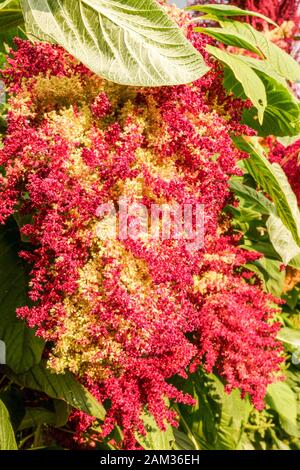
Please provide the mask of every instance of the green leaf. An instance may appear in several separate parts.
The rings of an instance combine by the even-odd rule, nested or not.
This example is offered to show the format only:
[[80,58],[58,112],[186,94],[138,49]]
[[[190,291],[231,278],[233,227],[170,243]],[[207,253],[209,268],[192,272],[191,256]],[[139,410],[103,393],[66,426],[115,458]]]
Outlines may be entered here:
[[17,444],[15,438],[13,429],[8,411],[2,400],[0,398],[0,450],[17,450]]
[[[246,49],[259,55],[263,61],[251,57],[231,54],[237,58],[232,62],[232,57],[226,56],[227,52],[207,46],[207,50],[230,68],[238,82],[242,84],[245,94],[253,103],[255,107],[244,112],[245,123],[257,131],[261,136],[274,135],[283,137],[298,135],[300,130],[300,116],[299,103],[289,88],[286,80],[294,82],[300,80],[300,65],[288,54],[269,40],[265,35],[255,30],[251,25],[235,21],[219,21],[221,28],[195,28],[195,30],[206,34],[228,45]],[[233,75],[225,71],[224,86],[239,97],[243,97],[240,88],[234,80]],[[253,99],[255,85],[258,81],[260,84],[256,103]],[[260,108],[257,104],[261,104],[261,88],[264,88],[264,109]],[[245,78],[247,89],[240,78]],[[257,75],[254,80],[252,89],[253,74]],[[249,75],[249,83],[246,82]]]
[[300,244],[300,214],[297,202],[297,198],[291,188],[286,176],[281,167],[277,164],[271,164],[264,154],[264,150],[253,138],[247,141],[242,137],[234,137],[233,140],[237,147],[251,156],[244,161],[245,166],[251,175],[261,187],[272,199],[275,205],[278,214],[283,223],[291,232],[294,239],[299,246]]
[[155,420],[152,414],[145,410],[141,418],[144,424],[146,431],[146,436],[142,436],[137,433],[136,437],[140,445],[146,450],[170,450],[174,449],[175,439],[172,426],[168,424],[165,431],[161,431],[157,425]]
[[249,56],[243,55],[239,55],[239,58],[244,62],[250,66],[255,70],[259,72],[261,72],[265,75],[272,78],[276,81],[287,88],[287,82],[285,78],[277,73],[273,68],[271,64],[266,60],[257,59]]
[[65,401],[57,399],[54,399],[53,401],[55,412],[55,425],[56,427],[60,427],[66,425],[67,422],[69,417],[70,411],[70,407]]
[[192,46],[176,23],[172,21],[161,6],[154,0],[68,0],[43,0],[21,0],[27,31],[34,37],[59,44],[94,72],[107,79],[120,84],[139,86],[153,86],[174,85],[192,82],[205,74],[209,69],[200,53]]
[[297,406],[296,397],[292,390],[287,383],[283,382],[278,382],[272,384],[268,386],[266,398],[266,403],[274,410],[278,413],[281,425],[288,434],[295,435],[299,434],[297,427]]
[[6,32],[13,28],[17,27],[24,24],[24,19],[19,0],[7,0],[0,3],[0,33]]
[[299,269],[300,271],[300,255],[295,256],[291,261],[290,259],[289,266],[290,266],[296,269]]
[[267,220],[266,225],[271,242],[273,246],[276,251],[280,256],[284,264],[288,265],[291,260],[300,254],[300,248],[295,241],[291,233],[287,228],[282,222],[280,218],[274,214],[271,214]]
[[0,393],[0,400],[2,400],[6,407],[9,413],[11,421],[12,426],[15,432],[17,431],[20,424],[25,415],[24,397],[22,392],[20,388],[12,386],[8,388],[6,386],[6,390],[2,389]]
[[300,359],[300,330],[292,329],[294,328],[284,327],[279,332],[277,336],[277,337],[284,345],[287,350],[292,353],[295,354],[296,357]]
[[64,374],[56,374],[46,367],[44,361],[42,363],[34,367],[24,374],[14,374],[8,370],[4,372],[18,385],[45,393],[50,397],[63,400],[73,407],[82,411],[101,420],[103,420],[105,416],[105,410],[102,404],[98,402],[84,386],[80,384],[72,374],[68,372]]
[[278,26],[271,19],[257,12],[246,10],[240,9],[239,7],[232,5],[216,4],[210,5],[212,4],[206,4],[204,5],[197,5],[186,7],[186,10],[191,10],[198,11],[212,15],[218,18],[232,17],[239,16],[237,17],[248,16],[253,16],[258,17],[275,26]]
[[197,27],[193,28],[195,32],[199,32],[205,34],[206,34],[223,43],[232,46],[246,49],[257,54],[257,55],[261,55],[261,51],[255,46],[251,44],[240,35],[230,31],[225,28],[215,27]]
[[38,426],[46,424],[55,427],[59,427],[64,426],[67,422],[69,414],[69,410],[68,406],[65,401],[59,400],[55,400],[55,411],[52,411],[46,408],[42,407],[26,407],[25,411],[25,415],[22,420],[18,428],[18,432],[19,431],[30,428],[34,428]]
[[298,134],[298,135],[290,137],[291,136],[282,137],[277,139],[284,147],[288,147],[296,142],[296,141],[300,140],[300,134]]
[[269,241],[260,241],[256,239],[255,240],[249,239],[245,239],[244,244],[240,245],[241,247],[242,248],[251,251],[256,251],[263,254],[269,259],[270,259],[278,261],[280,258],[279,256],[272,246]]
[[[27,39],[27,37],[24,33],[20,26],[15,28],[12,28],[7,31],[3,32],[0,31],[0,52],[5,54],[9,54],[8,53],[10,49],[14,45],[13,41],[15,37],[18,37],[23,39]],[[2,61],[1,66],[2,64],[5,61]]]
[[195,446],[193,442],[188,436],[188,435],[180,431],[176,428],[173,428],[173,432],[175,440],[175,444],[174,446],[175,450],[195,450]]
[[180,406],[182,416],[189,427],[192,434],[203,450],[235,450],[239,446],[243,431],[243,426],[247,421],[252,408],[248,398],[242,399],[238,390],[234,390],[230,394],[226,393],[224,385],[220,379],[213,374],[205,374],[199,371],[199,373],[189,377],[184,386],[184,391],[192,395],[196,402],[195,407]]
[[223,84],[224,88],[229,92],[233,93],[236,97],[245,100],[247,99],[244,90],[240,82],[237,80],[235,75],[231,69],[224,64],[223,63],[224,67],[223,74],[224,72]]
[[[299,103],[290,90],[286,80],[295,81],[300,79],[300,67],[296,61],[266,38],[264,34],[258,32],[248,24],[232,21],[220,21],[221,28],[195,28],[195,30],[206,34],[228,45],[246,49],[257,54],[264,60],[260,60],[247,56],[232,54],[209,45],[206,50],[232,70],[230,75],[225,69],[224,84],[225,88],[230,90],[238,97],[248,97],[254,105],[253,109],[245,110],[244,117],[245,123],[257,131],[262,136],[271,135],[282,136],[291,136],[298,135],[300,130],[300,116]],[[254,92],[259,82],[258,94]],[[240,85],[242,85],[242,93]]]
[[[215,375],[213,378],[215,386],[216,392],[219,396],[221,400],[220,420],[219,422],[217,436],[217,449],[234,449],[238,448],[242,435],[243,424],[247,422],[252,407],[247,398],[241,399],[239,390],[233,390],[229,395],[225,392],[223,383]],[[209,377],[213,377],[211,373]]]
[[250,270],[254,272],[260,277],[262,281],[266,291],[272,294],[277,297],[281,296],[283,290],[285,279],[285,270],[280,269],[281,262],[264,257],[251,263],[246,264],[246,267]]
[[[243,43],[248,42],[248,49],[251,50],[254,48],[258,49],[267,62],[269,68],[271,68],[279,75],[293,82],[300,79],[300,65],[287,53],[276,45],[266,37],[266,35],[258,31],[249,24],[244,22],[232,21],[220,21],[221,28],[225,30],[228,36],[226,44],[230,44],[230,38],[234,35],[243,38]],[[236,40],[232,45],[236,46]],[[240,46],[245,48],[244,44]]]
[[243,433],[238,449],[239,450],[244,450],[248,451],[251,450],[255,450],[255,448],[246,433]]
[[44,346],[43,340],[35,336],[34,331],[26,326],[25,322],[16,318],[16,308],[27,304],[28,300],[27,295],[27,278],[22,261],[17,254],[20,248],[20,241],[18,229],[14,221],[10,220],[5,227],[0,226],[0,335],[0,339],[6,344],[6,363],[14,372],[19,373],[24,372],[40,362],[41,356]]
[[[241,211],[246,207],[252,207],[257,213],[254,218],[258,219],[260,214],[269,216],[266,222],[266,226],[270,240],[274,248],[286,266],[300,253],[300,248],[295,241],[289,229],[283,223],[277,213],[275,205],[260,192],[253,188],[243,184],[233,178],[230,180],[230,186],[242,203]],[[282,284],[284,277],[284,272],[280,270],[278,262],[270,259],[270,264],[266,266],[263,273],[259,272],[259,269],[253,270],[263,277],[267,290],[272,292],[276,291],[276,295],[280,296],[282,291]],[[278,270],[280,274],[280,284],[281,288],[279,293],[278,288],[279,277],[274,275]],[[273,276],[267,275],[270,268],[273,272]],[[256,251],[261,251],[258,246]],[[254,267],[250,263],[249,268]],[[254,243],[253,249],[256,248]],[[247,236],[246,232],[243,236]],[[276,263],[276,268],[273,264]],[[260,264],[258,267],[261,268]]]
[[298,394],[300,393],[300,369],[294,365],[292,365],[287,369],[286,374],[286,380],[288,384],[295,393]]
[[20,431],[31,428],[35,428],[41,425],[45,425],[55,426],[56,422],[56,417],[54,412],[42,407],[26,407],[25,411],[25,415],[18,428],[18,431]]
[[256,206],[257,210],[262,214],[269,215],[275,211],[275,207],[273,203],[262,193],[251,187],[241,183],[235,179],[233,177],[230,181],[230,188],[238,197],[242,198],[247,201],[248,200],[251,204]]
[[298,135],[300,130],[300,110],[298,101],[295,98],[290,92],[286,85],[284,85],[270,76],[257,70],[256,73],[264,84],[267,97],[267,106],[264,113],[264,119],[262,124],[258,123],[256,109],[254,108],[246,109],[243,114],[244,123],[256,130],[260,136],[266,136],[270,135],[281,136],[281,137]]
[[236,78],[242,85],[245,95],[250,99],[257,110],[259,123],[262,124],[265,110],[267,105],[267,98],[264,84],[255,72],[236,55],[209,45],[206,49],[216,58],[230,67]]

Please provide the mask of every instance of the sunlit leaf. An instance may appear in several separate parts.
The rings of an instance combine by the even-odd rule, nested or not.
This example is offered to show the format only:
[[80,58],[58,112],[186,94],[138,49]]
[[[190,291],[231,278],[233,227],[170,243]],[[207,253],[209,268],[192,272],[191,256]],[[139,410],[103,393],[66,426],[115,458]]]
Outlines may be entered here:
[[27,31],[34,37],[59,44],[94,72],[99,75],[111,81],[125,85],[148,86],[174,85],[192,82],[205,74],[209,70],[201,55],[184,36],[183,32],[155,0],[59,0],[21,0]]
[[9,413],[5,405],[0,398],[0,450],[17,450],[17,444],[15,438],[13,429],[10,418]]
[[199,11],[207,14],[212,15],[218,18],[234,17],[251,16],[258,17],[275,26],[278,26],[271,19],[265,16],[260,13],[249,10],[245,10],[233,5],[221,4],[205,4],[203,5],[195,5],[187,7],[186,6],[186,10],[190,10]]

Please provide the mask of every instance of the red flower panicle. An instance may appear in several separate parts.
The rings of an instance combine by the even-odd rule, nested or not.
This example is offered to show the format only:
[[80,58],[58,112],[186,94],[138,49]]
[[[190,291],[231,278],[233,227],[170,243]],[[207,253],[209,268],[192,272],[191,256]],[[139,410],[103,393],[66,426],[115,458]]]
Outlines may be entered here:
[[[136,448],[135,432],[145,433],[140,415],[146,407],[163,430],[166,422],[176,423],[176,415],[166,406],[166,399],[189,403],[194,402],[168,382],[177,373],[185,378],[189,369],[201,363],[208,371],[215,370],[226,379],[228,391],[236,387],[249,394],[258,408],[262,407],[267,385],[273,381],[279,370],[281,350],[275,339],[278,325],[267,322],[273,315],[270,297],[263,293],[259,285],[250,286],[241,272],[241,266],[255,255],[238,249],[235,238],[228,233],[221,212],[230,195],[228,178],[238,172],[236,164],[242,156],[232,143],[230,134],[251,132],[239,122],[245,104],[228,96],[222,86],[222,77],[218,66],[205,54],[212,71],[191,85],[149,89],[120,87],[97,77],[63,51],[61,47],[18,40],[3,76],[10,94],[7,136],[0,154],[0,164],[6,169],[1,181],[1,207],[0,216],[2,223],[17,207],[20,214],[32,218],[22,229],[35,248],[20,254],[32,264],[30,294],[34,306],[20,308],[17,313],[36,329],[38,334],[53,344],[48,364],[59,373],[68,370],[76,374],[99,400],[111,402],[101,436],[109,435],[116,423],[123,427],[125,448]],[[99,205],[112,202],[116,208],[121,197],[149,208],[153,204],[202,204],[204,208],[204,246],[190,252],[184,239],[111,239],[98,236],[111,221],[97,216]],[[194,33],[177,10],[171,9],[195,47],[203,52],[208,39]],[[73,417],[81,434],[89,427],[93,419],[76,412]]]

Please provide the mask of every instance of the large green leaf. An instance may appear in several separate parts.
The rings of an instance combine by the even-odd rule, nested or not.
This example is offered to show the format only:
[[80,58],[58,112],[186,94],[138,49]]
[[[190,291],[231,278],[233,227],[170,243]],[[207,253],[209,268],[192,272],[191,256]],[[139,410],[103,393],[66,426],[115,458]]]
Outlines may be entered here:
[[225,392],[225,388],[221,380],[213,374],[205,374],[199,371],[199,373],[189,377],[184,386],[184,391],[192,395],[196,402],[195,407],[180,407],[182,416],[184,420],[184,427],[189,427],[189,432],[199,444],[200,448],[206,450],[234,450],[238,448],[240,443],[243,432],[243,426],[247,421],[252,408],[248,398],[242,399],[238,390],[235,390],[229,394]]
[[227,45],[246,49],[257,54],[257,55],[261,55],[261,51],[254,45],[252,44],[240,34],[233,32],[229,29],[217,27],[200,27],[198,26],[194,28],[194,32],[199,32],[208,35],[221,42]]
[[[266,226],[270,240],[274,248],[286,265],[300,253],[300,248],[295,241],[289,229],[283,223],[277,213],[276,208],[274,203],[265,197],[263,193],[238,181],[234,177],[230,182],[230,186],[239,199],[243,210],[246,206],[255,209],[255,220],[261,218],[260,215],[264,215],[268,216]],[[281,296],[282,288],[282,283],[284,280],[284,272],[279,269],[278,261],[272,260],[268,260],[268,265],[263,267],[263,271],[260,270],[261,266],[259,262],[256,270],[252,269],[262,276],[268,291],[277,292],[275,295]],[[269,270],[274,274],[270,276]],[[248,236],[245,232],[243,236]],[[280,292],[277,290],[280,286]],[[252,263],[249,268],[253,267]],[[260,251],[258,246],[257,251]],[[280,285],[278,283],[280,278]],[[255,249],[255,244],[253,248]]]
[[281,167],[277,164],[271,164],[266,157],[263,149],[254,138],[247,141],[242,137],[235,137],[233,140],[239,149],[249,154],[250,158],[246,159],[244,163],[250,174],[261,187],[272,199],[275,205],[278,214],[283,223],[290,231],[296,243],[300,246],[300,214],[297,202],[297,198],[291,188],[286,176]]
[[176,428],[174,428],[173,431],[175,440],[175,444],[174,446],[175,450],[195,450],[195,446],[193,442],[188,435],[182,432]]
[[27,278],[23,264],[17,253],[20,248],[20,240],[18,230],[14,221],[10,220],[5,227],[0,227],[0,339],[6,344],[6,362],[9,367],[17,373],[22,373],[29,369],[40,361],[44,343],[40,338],[36,337],[33,330],[28,328],[24,321],[16,318],[16,308],[24,305],[28,302],[27,293]]
[[283,85],[287,88],[287,82],[285,78],[281,75],[280,75],[273,69],[272,64],[271,64],[266,60],[256,59],[256,58],[244,55],[239,55],[240,59],[247,64],[253,68],[253,69],[263,73],[265,75],[272,78]]
[[7,0],[0,3],[0,33],[6,32],[13,28],[15,28],[20,25],[24,24],[24,19],[19,0]]
[[300,256],[299,254],[293,258],[289,263],[290,266],[298,270],[300,270]]
[[269,215],[275,211],[275,207],[273,203],[262,193],[253,188],[238,181],[233,177],[230,181],[230,187],[233,192],[240,198],[242,198],[245,202],[248,201],[254,205],[258,211],[262,214]]
[[[261,60],[246,56],[233,54],[208,46],[207,51],[227,65],[232,74],[225,70],[224,86],[237,96],[243,98],[248,97],[255,107],[245,111],[244,115],[245,123],[257,131],[261,136],[274,135],[283,137],[297,135],[300,130],[300,116],[299,103],[291,91],[287,82],[300,80],[300,65],[288,54],[269,40],[264,34],[257,31],[250,25],[236,21],[225,21],[218,19],[220,27],[206,28],[195,27],[195,31],[204,33],[228,45],[246,49],[257,54]],[[253,92],[259,82],[257,95]],[[261,101],[262,89],[264,89],[264,99]],[[236,81],[242,85],[244,93],[241,93],[241,88]],[[256,96],[256,101],[252,98]],[[262,123],[262,115],[264,118]]]
[[248,269],[254,272],[259,276],[263,283],[265,290],[270,293],[279,298],[282,294],[283,289],[285,280],[285,270],[281,270],[281,262],[276,260],[270,259],[266,257],[259,258],[260,259],[245,265]]
[[[226,44],[230,44],[230,37],[236,36],[243,38],[243,45],[240,46],[243,47],[246,41],[249,45],[248,47],[250,51],[254,48],[258,49],[269,65],[273,70],[281,76],[291,81],[296,81],[300,79],[300,65],[288,54],[267,38],[266,35],[253,28],[250,24],[236,21],[219,21],[223,31],[227,31],[228,37]],[[236,46],[236,39],[232,45]]]
[[250,99],[257,110],[259,123],[262,124],[265,110],[267,105],[267,98],[264,84],[258,76],[256,72],[252,70],[252,68],[245,63],[236,55],[209,45],[207,48],[208,52],[216,58],[227,65],[233,72],[236,78],[242,85],[245,95]]
[[206,4],[202,5],[197,5],[186,7],[187,10],[191,10],[198,11],[205,13],[209,15],[212,15],[218,18],[234,17],[251,16],[259,17],[267,22],[277,26],[271,19],[263,15],[258,12],[256,12],[249,10],[244,10],[238,7],[233,5],[221,4]]
[[13,38],[17,36],[24,38],[26,37],[21,28],[24,27],[24,19],[20,4],[20,0],[8,0],[4,1],[4,2],[0,0],[0,52],[4,52],[7,53],[9,49],[13,44]]
[[269,75],[268,75],[258,70],[256,72],[263,83],[265,87],[267,98],[267,106],[264,113],[264,119],[262,124],[258,123],[256,109],[254,108],[248,109],[244,111],[243,116],[244,122],[249,126],[256,130],[260,136],[266,136],[270,135],[281,136],[281,137],[298,135],[300,130],[300,110],[298,102],[286,86]]
[[59,427],[63,426],[67,423],[69,414],[69,408],[65,401],[59,400],[54,400],[55,407],[55,411],[52,411],[46,408],[42,407],[25,407],[25,414],[21,422],[18,427],[18,431],[30,428],[34,428],[40,425],[46,424],[55,427]]
[[0,398],[0,450],[17,450],[17,444],[15,438],[13,429],[10,418],[9,413],[5,405]]
[[299,434],[297,427],[297,404],[296,397],[294,393],[287,383],[283,382],[278,382],[270,385],[267,390],[266,401],[269,406],[278,413],[281,425],[288,434],[295,435]]
[[295,354],[296,358],[300,359],[300,330],[292,329],[294,328],[284,327],[279,332],[277,336],[278,338],[284,345],[287,350],[292,353]]
[[225,392],[223,384],[219,378],[210,374],[210,378],[213,378],[216,394],[220,397],[217,400],[215,395],[211,395],[211,400],[216,400],[216,404],[220,406],[220,416],[218,426],[217,435],[216,448],[221,449],[236,449],[239,445],[242,436],[243,426],[247,421],[252,408],[252,407],[247,398],[241,399],[239,390],[233,390],[229,395]]
[[290,261],[300,254],[300,248],[295,241],[292,234],[282,222],[280,218],[274,214],[271,214],[267,220],[266,225],[271,242],[276,251],[280,256],[285,265],[288,265]]
[[170,450],[174,449],[175,439],[172,426],[170,424],[166,425],[166,430],[164,431],[160,430],[152,414],[145,410],[141,418],[144,424],[146,432],[146,436],[142,436],[137,433],[136,437],[140,445],[146,450]]
[[56,416],[54,412],[42,407],[26,407],[25,414],[23,419],[18,428],[18,431],[22,431],[22,430],[30,428],[34,428],[38,426],[46,424],[52,426],[56,427]]
[[205,74],[208,69],[201,54],[192,46],[176,23],[172,21],[160,5],[154,0],[21,0],[27,31],[34,37],[59,44],[94,72],[109,80],[126,85],[145,86],[151,86],[174,85],[192,82]]
[[226,65],[224,72],[224,87],[233,93],[239,98],[245,99],[247,96],[255,106],[244,111],[243,117],[246,124],[258,131],[258,134],[262,136],[272,135],[281,136],[293,136],[299,134],[300,126],[300,113],[299,104],[287,85],[286,80],[270,67],[267,61],[255,59],[240,55],[233,54],[211,46],[207,46],[207,51]]
[[8,370],[4,371],[10,378],[12,380],[20,386],[40,391],[46,394],[50,397],[63,400],[73,407],[99,419],[103,420],[105,415],[105,410],[101,403],[98,402],[84,386],[80,384],[72,374],[68,372],[64,374],[56,374],[54,373],[46,367],[44,362],[32,368],[24,374],[15,374]]
[[285,147],[288,147],[293,144],[297,141],[300,140],[300,134],[293,136],[292,137],[288,136],[276,139]]

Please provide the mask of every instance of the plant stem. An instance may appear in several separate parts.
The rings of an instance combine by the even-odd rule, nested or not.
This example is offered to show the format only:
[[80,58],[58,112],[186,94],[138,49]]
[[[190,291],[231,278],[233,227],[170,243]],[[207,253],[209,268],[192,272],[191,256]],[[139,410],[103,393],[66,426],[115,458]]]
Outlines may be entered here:
[[189,437],[193,444],[195,448],[195,450],[201,450],[201,449],[198,444],[198,443],[195,438],[188,425],[180,412],[178,407],[176,407],[177,409],[177,411],[187,432],[188,437]]
[[42,425],[37,425],[36,432],[35,430],[34,437],[33,446],[34,448],[39,447],[40,447],[41,442],[41,437]]

